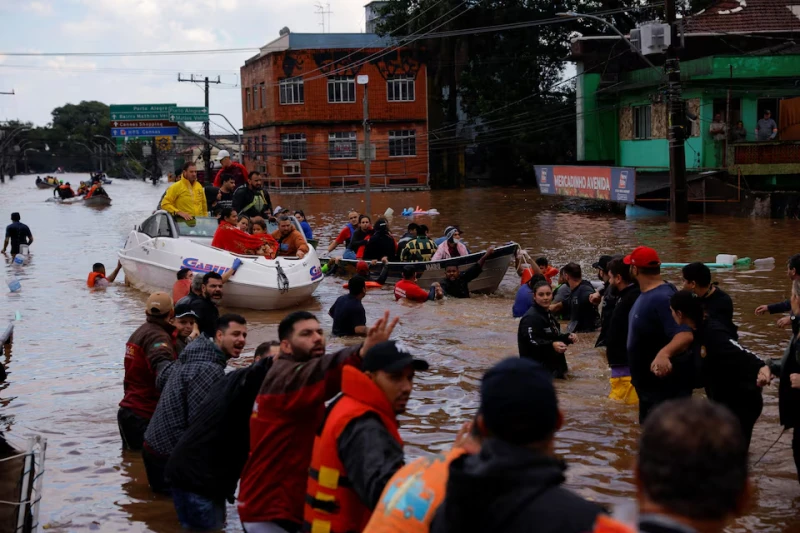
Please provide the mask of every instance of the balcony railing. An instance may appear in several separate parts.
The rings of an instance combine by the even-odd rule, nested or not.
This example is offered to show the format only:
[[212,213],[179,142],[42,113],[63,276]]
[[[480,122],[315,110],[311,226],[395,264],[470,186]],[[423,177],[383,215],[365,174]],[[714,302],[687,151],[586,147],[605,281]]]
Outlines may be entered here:
[[754,142],[733,144],[734,158],[734,165],[800,165],[800,141],[766,141],[764,142]]

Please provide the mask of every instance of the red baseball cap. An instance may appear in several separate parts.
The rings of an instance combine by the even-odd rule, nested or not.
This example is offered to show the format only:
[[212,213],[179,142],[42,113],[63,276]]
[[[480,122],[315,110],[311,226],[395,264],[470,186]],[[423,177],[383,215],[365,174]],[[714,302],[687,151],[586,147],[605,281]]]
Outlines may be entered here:
[[630,265],[641,267],[653,267],[660,266],[661,262],[657,252],[651,248],[643,246],[639,246],[633,250],[631,254],[624,257],[624,263]]
[[359,273],[366,272],[364,273],[369,273],[370,268],[368,263],[362,260],[359,260],[356,265],[356,272]]

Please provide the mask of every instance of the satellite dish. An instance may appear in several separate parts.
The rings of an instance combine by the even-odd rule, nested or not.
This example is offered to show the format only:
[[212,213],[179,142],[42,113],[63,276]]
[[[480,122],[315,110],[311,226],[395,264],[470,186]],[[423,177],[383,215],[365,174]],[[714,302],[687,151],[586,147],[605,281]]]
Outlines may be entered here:
[[288,27],[284,27],[279,31],[279,35],[282,36],[290,34],[290,30]]

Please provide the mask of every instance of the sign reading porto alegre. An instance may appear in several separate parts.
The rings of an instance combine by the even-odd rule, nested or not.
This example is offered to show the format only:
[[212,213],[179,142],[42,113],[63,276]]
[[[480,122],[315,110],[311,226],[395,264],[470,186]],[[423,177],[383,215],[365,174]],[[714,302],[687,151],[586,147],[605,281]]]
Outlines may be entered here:
[[623,203],[635,203],[635,185],[636,177],[634,168],[606,167],[559,166],[535,166],[538,185],[541,193],[545,195],[556,195],[605,200]]

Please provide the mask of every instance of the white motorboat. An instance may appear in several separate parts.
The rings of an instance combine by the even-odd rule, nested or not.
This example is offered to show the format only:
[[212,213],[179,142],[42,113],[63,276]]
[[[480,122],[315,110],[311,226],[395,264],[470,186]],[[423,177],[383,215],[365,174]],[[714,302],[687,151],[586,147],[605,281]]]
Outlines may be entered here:
[[[238,257],[243,264],[224,286],[223,306],[265,310],[289,308],[309,299],[323,278],[318,257],[314,248],[303,258],[285,257],[269,260],[262,256],[239,255],[214,247],[210,244],[217,227],[217,218],[199,217],[188,223],[181,220],[177,223],[166,211],[157,211],[131,232],[119,256],[127,282],[138,289],[149,292],[157,290],[170,291],[175,282],[178,269],[189,268],[198,276],[213,271],[223,275]],[[303,233],[294,217],[290,217],[297,230]]]

